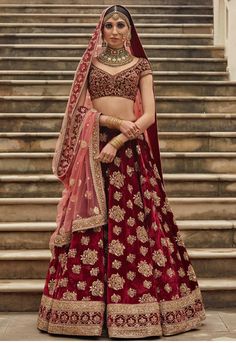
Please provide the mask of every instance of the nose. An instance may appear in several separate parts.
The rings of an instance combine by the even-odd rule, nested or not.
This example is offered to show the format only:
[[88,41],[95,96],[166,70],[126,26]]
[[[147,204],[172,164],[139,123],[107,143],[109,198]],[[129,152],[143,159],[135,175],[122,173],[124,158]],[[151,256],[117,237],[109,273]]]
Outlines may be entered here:
[[114,24],[112,32],[113,34],[117,34],[117,29],[115,25]]

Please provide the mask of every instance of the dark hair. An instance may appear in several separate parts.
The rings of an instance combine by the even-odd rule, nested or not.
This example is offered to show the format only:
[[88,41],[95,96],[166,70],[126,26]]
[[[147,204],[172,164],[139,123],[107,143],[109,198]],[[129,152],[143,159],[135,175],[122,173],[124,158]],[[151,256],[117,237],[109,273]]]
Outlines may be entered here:
[[132,26],[132,19],[130,14],[127,9],[123,6],[119,5],[114,5],[109,8],[108,9],[105,14],[104,17],[108,14],[112,12],[116,9],[118,10],[116,11],[123,13],[128,19],[131,26]]

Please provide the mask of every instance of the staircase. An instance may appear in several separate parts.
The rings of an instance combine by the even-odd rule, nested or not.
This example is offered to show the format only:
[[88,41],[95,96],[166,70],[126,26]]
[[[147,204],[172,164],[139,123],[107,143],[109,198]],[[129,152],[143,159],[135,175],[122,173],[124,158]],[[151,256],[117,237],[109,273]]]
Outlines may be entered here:
[[[162,0],[136,1],[131,1],[129,7],[152,65],[154,73],[161,154],[167,195],[185,242],[199,281],[206,307],[234,306],[236,300],[236,143],[236,83],[229,82],[224,49],[213,46],[213,12],[211,0]],[[62,186],[52,174],[51,163],[75,69],[101,12],[105,5],[95,5],[89,0],[86,5],[81,5],[79,0],[57,0],[25,0],[24,4],[14,4],[15,0],[0,0],[0,94],[1,101],[0,118],[0,311],[37,311],[43,287],[50,255],[48,247],[49,237],[55,228],[56,206],[61,196]]]

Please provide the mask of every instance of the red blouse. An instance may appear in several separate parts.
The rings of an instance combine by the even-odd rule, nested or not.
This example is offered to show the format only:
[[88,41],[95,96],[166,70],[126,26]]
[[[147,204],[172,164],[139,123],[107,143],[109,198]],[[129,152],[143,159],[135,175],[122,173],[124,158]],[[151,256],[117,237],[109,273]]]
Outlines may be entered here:
[[139,84],[140,78],[148,74],[152,74],[152,70],[150,64],[148,60],[144,58],[140,58],[135,64],[130,67],[123,70],[113,75],[99,68],[93,64],[91,64],[88,76],[88,89],[92,100],[96,98],[107,96],[115,96],[127,98],[135,101],[136,96]]

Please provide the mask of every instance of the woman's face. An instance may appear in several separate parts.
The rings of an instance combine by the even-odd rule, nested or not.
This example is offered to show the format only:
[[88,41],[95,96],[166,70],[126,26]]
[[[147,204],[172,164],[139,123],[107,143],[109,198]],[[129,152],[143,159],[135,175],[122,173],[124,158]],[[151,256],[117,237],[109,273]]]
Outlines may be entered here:
[[123,47],[125,41],[129,31],[129,28],[125,20],[123,19],[119,16],[117,19],[111,18],[113,17],[110,18],[104,23],[103,34],[104,39],[110,47],[115,48],[119,48]]

